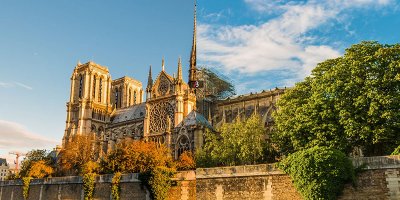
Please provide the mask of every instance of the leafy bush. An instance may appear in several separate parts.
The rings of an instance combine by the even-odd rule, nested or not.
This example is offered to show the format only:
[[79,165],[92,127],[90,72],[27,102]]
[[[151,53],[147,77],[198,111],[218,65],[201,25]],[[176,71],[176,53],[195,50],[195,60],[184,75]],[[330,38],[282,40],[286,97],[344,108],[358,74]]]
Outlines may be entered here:
[[167,199],[168,195],[168,193],[173,183],[171,179],[175,173],[176,171],[172,168],[164,167],[160,166],[154,168],[149,171],[140,174],[139,178],[142,182],[150,191],[150,192],[152,199],[157,200],[163,200]]
[[129,173],[145,172],[150,170],[158,166],[169,166],[173,161],[168,148],[163,145],[158,145],[154,142],[136,141],[132,141],[126,140],[117,144],[115,149],[100,163],[103,173],[112,173],[116,172]]
[[51,176],[52,172],[53,174],[53,169],[50,165],[49,167],[44,160],[39,160],[41,161],[32,162],[32,163],[29,170],[28,171],[27,176],[35,178],[42,178]]
[[119,200],[120,198],[120,194],[121,188],[119,182],[120,184],[121,176],[122,174],[120,172],[116,172],[113,177],[112,181],[112,185],[111,190],[112,196],[114,200]]
[[400,144],[392,153],[391,155],[400,155]]
[[177,163],[177,170],[192,170],[196,168],[196,164],[193,156],[191,152],[189,151],[185,151],[180,155],[178,160]]
[[95,183],[96,174],[94,173],[88,173],[83,176],[83,180],[84,198],[86,200],[92,200],[93,198]]
[[319,147],[318,146],[297,152],[290,155],[279,163],[279,167],[291,176],[297,189],[305,199],[324,199],[331,200],[336,199],[337,195],[341,192],[346,182],[354,180],[354,169],[350,160],[346,156],[345,154],[337,150],[324,147]]
[[90,161],[86,163],[85,163],[82,168],[82,174],[95,173],[99,173],[100,168],[100,164],[98,162]]

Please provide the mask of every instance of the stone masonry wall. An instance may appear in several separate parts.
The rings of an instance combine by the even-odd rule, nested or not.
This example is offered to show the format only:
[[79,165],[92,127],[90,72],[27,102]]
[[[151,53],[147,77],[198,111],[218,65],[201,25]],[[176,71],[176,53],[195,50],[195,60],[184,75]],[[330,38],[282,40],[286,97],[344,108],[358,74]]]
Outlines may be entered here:
[[[195,199],[204,200],[234,200],[238,199],[293,200],[298,200],[302,199],[300,195],[296,190],[290,177],[281,171],[275,168],[273,164],[226,167],[212,168],[199,168],[195,171],[180,172],[173,179],[177,181],[177,185],[170,189],[169,200],[191,200]],[[400,200],[400,156],[383,156],[381,157],[371,157],[352,159],[354,167],[365,166],[363,171],[358,174],[355,185],[347,184],[344,189],[342,195],[338,198],[342,200],[377,199]],[[61,178],[38,179],[32,180],[29,193],[29,199],[41,200],[64,199],[83,199],[82,181],[81,177],[59,177]],[[145,187],[143,187],[138,179],[138,174],[123,174],[121,181],[121,199],[144,200],[149,199],[149,194]],[[23,200],[22,193],[22,181],[4,181],[0,183],[0,200]],[[94,199],[111,199],[111,183],[112,175],[97,176]]]
[[[51,200],[64,199],[77,200],[84,199],[84,193],[82,185],[82,178],[77,176],[72,176],[68,177],[59,177],[44,179],[32,179],[30,186],[28,200]],[[178,184],[171,189],[169,195],[169,199],[173,200],[177,199],[188,200],[195,200],[195,176],[194,171],[189,171],[185,172],[181,172],[176,175],[174,179]],[[148,190],[142,185],[138,178],[138,174],[123,174],[120,182],[121,190],[120,194],[121,200],[127,199],[132,200],[146,200],[150,199]],[[22,193],[22,181],[17,180],[15,181],[8,181],[0,182],[0,200],[24,200]],[[111,182],[113,175],[103,175],[97,177],[95,186],[94,199],[101,200],[112,199],[111,192]]]
[[[297,192],[290,177],[274,167],[274,165],[269,165],[266,164],[262,165],[242,166],[196,169],[196,198],[203,200],[212,200],[261,199],[270,200],[283,199],[293,200],[302,199],[301,195]],[[364,166],[364,170],[358,174],[355,186],[351,184],[347,184],[342,194],[338,199],[345,200],[374,199],[381,199],[400,200],[400,156],[384,156],[380,157],[368,157],[352,159],[354,167]]]

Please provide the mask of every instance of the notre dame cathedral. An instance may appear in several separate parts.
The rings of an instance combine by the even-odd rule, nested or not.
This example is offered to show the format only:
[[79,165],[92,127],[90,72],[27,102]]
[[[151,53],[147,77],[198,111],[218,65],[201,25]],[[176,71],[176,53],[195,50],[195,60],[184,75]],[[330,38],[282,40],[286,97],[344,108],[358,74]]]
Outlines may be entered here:
[[[70,141],[75,134],[96,135],[96,143],[100,156],[113,149],[116,143],[125,138],[131,138],[135,140],[141,140],[154,141],[170,148],[174,158],[178,158],[183,151],[193,151],[203,145],[203,135],[205,128],[214,129],[225,123],[231,123],[238,115],[245,118],[256,112],[261,116],[267,132],[273,122],[270,114],[275,108],[275,104],[280,95],[284,92],[284,89],[276,89],[253,94],[249,94],[223,100],[210,101],[206,104],[197,97],[195,84],[197,80],[196,71],[196,11],[194,17],[194,26],[192,46],[189,67],[189,84],[184,81],[182,75],[182,64],[180,58],[178,62],[176,76],[171,76],[164,71],[164,59],[162,63],[162,69],[153,81],[152,69],[150,65],[147,85],[145,89],[140,81],[125,76],[118,79],[112,80],[108,68],[92,62],[82,64],[78,63],[73,72],[71,79],[70,99],[67,105],[67,114],[66,127],[63,139],[63,146]],[[198,101],[202,104],[200,108]]]

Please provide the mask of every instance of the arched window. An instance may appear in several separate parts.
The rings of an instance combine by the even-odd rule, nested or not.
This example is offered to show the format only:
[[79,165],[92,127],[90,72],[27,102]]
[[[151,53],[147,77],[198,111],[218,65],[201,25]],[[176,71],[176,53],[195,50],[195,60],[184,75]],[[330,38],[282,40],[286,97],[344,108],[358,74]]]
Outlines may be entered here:
[[98,98],[98,102],[101,102],[102,90],[102,78],[100,78],[99,81],[99,89]]
[[115,91],[115,108],[118,108],[118,98],[119,100],[118,88],[116,88]]
[[93,79],[93,87],[92,98],[94,99],[95,98],[96,90],[96,77],[94,74]]
[[83,90],[82,92],[83,88],[82,89],[83,85],[83,77],[84,76],[80,75],[79,84],[79,95],[78,93],[79,98],[82,98],[82,94]]
[[118,99],[119,98],[118,100],[120,101],[118,103],[119,107],[122,107],[122,101],[123,93],[122,95],[123,90],[122,87],[119,91]]
[[134,100],[134,104],[138,103],[137,102],[137,93],[138,92],[134,91],[134,98],[133,96]]
[[190,150],[190,146],[188,137],[184,135],[182,135],[179,139],[177,144],[178,146],[178,151],[177,149],[178,156],[177,154],[178,158],[183,152],[188,151]]
[[131,92],[132,94],[131,88],[129,88],[128,99],[128,104],[130,107],[131,103]]

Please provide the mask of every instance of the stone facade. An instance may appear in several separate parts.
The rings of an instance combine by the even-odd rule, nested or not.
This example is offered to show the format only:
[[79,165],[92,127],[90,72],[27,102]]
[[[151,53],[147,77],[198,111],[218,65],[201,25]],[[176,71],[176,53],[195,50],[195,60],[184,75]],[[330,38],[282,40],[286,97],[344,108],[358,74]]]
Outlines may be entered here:
[[67,104],[66,126],[63,139],[63,146],[71,141],[74,135],[91,135],[96,137],[95,143],[99,158],[113,149],[117,143],[126,138],[137,140],[153,141],[165,145],[171,149],[172,155],[176,160],[183,151],[192,151],[202,146],[204,128],[215,129],[225,123],[230,123],[238,116],[245,118],[249,117],[253,112],[260,115],[268,131],[273,123],[271,114],[276,108],[276,102],[285,89],[277,89],[254,94],[244,95],[224,100],[209,102],[206,106],[201,105],[202,109],[196,109],[197,102],[205,102],[196,97],[196,92],[201,90],[195,87],[197,80],[196,69],[196,14],[194,20],[194,31],[190,62],[188,67],[189,71],[188,84],[183,80],[181,59],[178,60],[176,75],[172,76],[166,73],[163,58],[160,71],[154,81],[150,65],[147,85],[145,89],[140,81],[126,76],[113,80],[108,68],[90,61],[84,64],[79,63],[75,66],[71,78],[70,98]]
[[9,175],[10,171],[9,165],[6,160],[7,159],[1,158],[0,159],[0,181],[5,180],[5,178]]
[[[144,90],[141,82],[129,77],[124,77],[113,80],[109,72],[108,68],[90,61],[84,64],[78,63],[74,69],[71,78],[70,100],[67,104],[67,118],[63,141],[64,146],[71,141],[74,135],[93,135],[96,139],[96,147],[99,157],[112,150],[119,141],[128,137],[137,140],[153,141],[170,147],[175,159],[184,151],[194,151],[197,145],[201,145],[197,138],[202,138],[203,127],[211,127],[210,123],[199,113],[195,112],[196,104],[196,90],[183,81],[181,58],[178,62],[176,77],[166,73],[163,58],[161,67],[161,71],[153,82],[151,67],[149,73],[147,86]],[[194,20],[194,30],[193,41],[189,66],[189,83],[196,82],[196,14]],[[195,123],[185,124],[190,121]],[[146,98],[144,101],[144,93]]]

